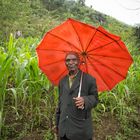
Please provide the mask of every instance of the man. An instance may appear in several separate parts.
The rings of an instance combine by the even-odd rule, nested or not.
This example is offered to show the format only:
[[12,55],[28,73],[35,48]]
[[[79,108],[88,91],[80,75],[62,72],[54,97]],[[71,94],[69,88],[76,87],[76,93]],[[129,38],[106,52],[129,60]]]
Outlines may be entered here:
[[[59,87],[59,99],[58,108],[56,114],[56,125],[58,129],[58,133],[60,137],[60,140],[92,140],[92,136],[93,132],[92,126],[91,109],[97,105],[98,101],[98,94],[97,89],[96,82],[95,78],[94,78],[88,74],[84,73],[80,70],[78,69],[80,61],[78,54],[74,52],[70,52],[66,55],[65,62],[65,63],[69,72],[70,73],[60,80]],[[81,85],[81,93],[80,97],[78,97],[78,93],[80,85]],[[81,79],[83,80],[81,82],[80,78]]]

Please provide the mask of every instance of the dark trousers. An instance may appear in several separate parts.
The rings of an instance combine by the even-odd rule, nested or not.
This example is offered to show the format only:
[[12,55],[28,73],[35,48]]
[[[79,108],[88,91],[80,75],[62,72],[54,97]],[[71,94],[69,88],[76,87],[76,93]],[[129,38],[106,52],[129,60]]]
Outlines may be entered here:
[[[68,139],[65,135],[64,137],[60,137],[60,140],[71,140],[69,139]],[[93,140],[91,139],[93,138],[89,139],[89,140]]]

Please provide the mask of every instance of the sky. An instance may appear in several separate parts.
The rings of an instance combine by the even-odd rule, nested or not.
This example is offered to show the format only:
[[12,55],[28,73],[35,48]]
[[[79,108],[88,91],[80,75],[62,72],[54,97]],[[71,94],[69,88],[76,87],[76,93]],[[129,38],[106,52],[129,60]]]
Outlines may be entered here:
[[133,25],[140,24],[140,0],[86,0],[85,2],[87,6],[91,6],[92,4],[92,8],[97,11],[99,11],[105,14],[115,18],[118,20],[123,22],[129,25]]

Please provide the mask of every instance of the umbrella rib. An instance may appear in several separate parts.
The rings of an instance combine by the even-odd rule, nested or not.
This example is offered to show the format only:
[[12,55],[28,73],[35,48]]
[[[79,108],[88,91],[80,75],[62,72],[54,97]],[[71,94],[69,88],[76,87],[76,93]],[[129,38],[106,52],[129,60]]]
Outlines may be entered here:
[[96,34],[97,31],[97,29],[91,38],[90,42],[89,43],[86,48],[85,52],[87,52],[88,49],[90,44],[91,43],[93,39]]
[[[110,42],[97,48],[93,49],[89,51],[87,51],[87,53],[97,50],[106,46],[110,44],[114,43],[114,41]],[[117,41],[115,41],[117,43],[118,45]],[[118,41],[120,41],[119,39]]]
[[[63,75],[67,70],[66,69],[54,80],[50,80],[52,79],[47,76],[50,81],[58,81],[56,80],[60,79],[61,75]],[[43,71],[43,68],[42,69]]]
[[64,61],[64,59],[61,59],[61,60],[53,62],[50,63],[45,65],[41,65],[41,67],[47,66],[58,63],[59,62]]
[[[117,58],[125,60],[131,60],[131,57],[130,59],[121,57],[116,57],[118,56],[114,57],[116,56],[110,56],[100,55],[94,54],[94,56],[99,56],[109,58]],[[92,54],[88,54],[88,56],[92,56]]]
[[76,30],[73,24],[71,23],[73,22],[70,22],[77,36],[81,47],[84,52],[84,49],[81,43],[80,39]]
[[[98,28],[97,29],[100,33],[104,34],[106,36],[115,41],[116,43],[118,40],[116,40],[105,33],[99,30]],[[119,40],[121,40],[119,39]],[[120,38],[120,37],[119,37]]]
[[60,80],[60,78],[67,70],[65,69],[55,80],[56,82],[59,78]]
[[[86,58],[89,60],[89,62],[95,70],[96,71],[100,74],[96,67],[94,66],[93,65],[91,61],[88,59],[90,58]],[[99,75],[100,77],[104,82],[107,87],[110,87],[108,85],[101,75]]]
[[[106,36],[112,39],[113,40],[115,40],[111,42],[109,42],[109,43],[94,49],[92,51],[96,50],[106,46],[107,45],[111,44],[115,41],[117,44],[119,43],[117,42],[121,40],[119,39],[120,40],[116,40],[105,34],[97,29],[95,33],[94,32],[93,36],[90,41],[88,45],[87,46],[86,50],[87,52],[91,52],[91,51],[87,51],[89,47],[90,44],[94,38],[95,34],[96,36],[97,31],[101,32],[102,33]],[[119,46],[120,46],[120,45],[119,44]]]
[[76,46],[69,42],[60,37],[49,32],[48,31],[49,34],[65,42],[69,44],[70,45],[71,45],[76,49],[79,51],[81,50],[76,47]]
[[[119,40],[116,40],[105,33],[101,31],[97,28],[98,31],[106,36],[111,39],[113,40],[115,40],[110,43],[108,44],[111,44],[113,42],[115,42],[122,48],[118,42],[119,41],[122,39],[119,37]],[[107,45],[109,45],[107,44],[103,46],[100,46],[103,47]],[[93,50],[99,49],[97,48]],[[101,47],[99,47],[99,48],[100,48]]]
[[[124,78],[126,77],[124,76],[116,71],[117,70],[114,70],[103,63],[94,58],[90,57],[90,58],[95,60],[99,63],[103,65],[117,74]],[[88,60],[90,61],[89,58]],[[93,65],[92,64],[92,66],[93,66]]]
[[58,50],[54,49],[56,50],[52,49],[37,49],[40,51],[54,51],[52,52],[57,51],[63,53],[70,52],[68,51],[62,50]]

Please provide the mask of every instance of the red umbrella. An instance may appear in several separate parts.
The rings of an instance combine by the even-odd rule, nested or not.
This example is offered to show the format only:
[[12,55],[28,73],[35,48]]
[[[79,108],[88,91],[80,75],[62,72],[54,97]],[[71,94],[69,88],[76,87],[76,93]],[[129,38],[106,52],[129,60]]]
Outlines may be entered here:
[[99,91],[111,90],[115,85],[126,77],[128,69],[133,61],[125,45],[121,40],[120,37],[110,33],[102,27],[96,28],[87,24],[77,21],[73,19],[69,19],[65,21],[65,22],[46,33],[46,34],[39,45],[36,50],[38,55],[39,66],[41,70],[45,73],[50,81],[55,85],[57,85],[59,81],[62,77],[68,73],[66,66],[64,61],[66,53],[70,51],[74,51],[78,53],[80,57],[81,61],[80,69],[85,72],[86,72],[95,77],[97,82],[98,90]]

